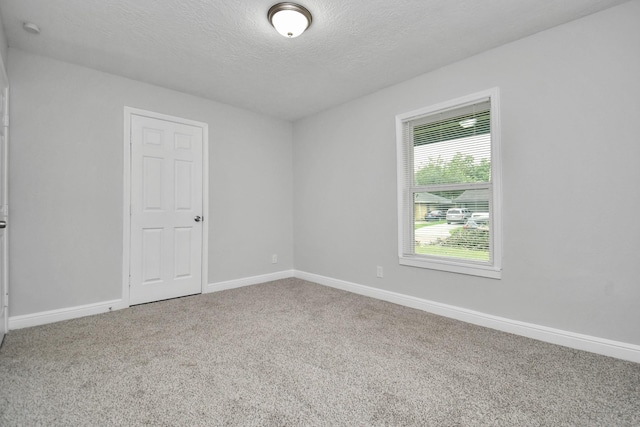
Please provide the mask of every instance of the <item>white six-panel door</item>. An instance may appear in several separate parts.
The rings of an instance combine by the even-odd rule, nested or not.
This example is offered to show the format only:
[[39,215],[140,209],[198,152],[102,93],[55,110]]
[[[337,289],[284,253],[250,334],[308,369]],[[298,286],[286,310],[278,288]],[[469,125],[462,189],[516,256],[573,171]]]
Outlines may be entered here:
[[188,295],[202,292],[203,232],[203,198],[203,128],[173,121],[131,114],[131,136],[130,278],[129,301],[131,305]]

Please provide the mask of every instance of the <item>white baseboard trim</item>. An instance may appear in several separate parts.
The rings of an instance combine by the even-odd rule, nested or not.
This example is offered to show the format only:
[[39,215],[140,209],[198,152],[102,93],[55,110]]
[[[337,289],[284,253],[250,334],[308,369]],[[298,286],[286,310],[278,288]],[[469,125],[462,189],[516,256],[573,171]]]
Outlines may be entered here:
[[[279,272],[208,284],[202,292],[208,293],[237,288],[293,277],[358,294],[470,323],[550,343],[630,361],[640,364],[640,346],[533,324],[501,317],[437,302],[314,274],[296,270],[287,270]],[[83,317],[121,309],[129,307],[122,299],[25,315],[9,317],[9,330],[19,329]]]
[[[93,315],[122,309],[130,306],[122,300],[113,300],[97,303],[60,309],[17,316],[8,317],[8,329],[13,330],[41,325]],[[207,293],[242,287],[292,277],[294,276],[294,270],[287,270],[283,271],[245,278],[210,284],[203,289],[203,293]]]
[[36,313],[9,317],[9,330],[12,330],[42,325],[67,320],[118,310],[129,306],[121,300],[113,300],[104,302],[91,304]]
[[254,285],[277,280],[294,277],[294,270],[287,270],[278,272],[232,280],[208,284],[203,291],[203,293],[208,293],[215,292],[247,286]]
[[358,294],[382,300],[485,327],[575,349],[581,350],[630,361],[640,363],[640,346],[636,345],[557,329],[514,320],[415,297],[340,280],[295,270],[294,277]]

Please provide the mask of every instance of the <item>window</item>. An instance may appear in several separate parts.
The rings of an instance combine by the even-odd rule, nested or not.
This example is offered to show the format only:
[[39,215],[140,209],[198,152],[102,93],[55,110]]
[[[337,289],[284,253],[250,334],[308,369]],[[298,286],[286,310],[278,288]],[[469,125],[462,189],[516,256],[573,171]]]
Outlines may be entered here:
[[399,244],[400,264],[495,278],[501,278],[501,194],[498,105],[498,88],[485,92],[397,116]]

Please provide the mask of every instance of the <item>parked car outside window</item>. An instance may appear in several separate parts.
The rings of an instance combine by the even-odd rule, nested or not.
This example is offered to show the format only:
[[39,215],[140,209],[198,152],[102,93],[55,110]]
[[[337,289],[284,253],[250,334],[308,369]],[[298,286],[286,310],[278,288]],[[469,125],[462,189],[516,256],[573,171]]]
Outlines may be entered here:
[[475,213],[472,213],[470,220],[471,219],[478,223],[488,223],[489,221],[489,213],[487,212],[473,212]]
[[444,219],[446,218],[446,214],[447,213],[442,210],[432,210],[424,216],[425,221],[435,221],[439,220]]
[[460,222],[464,223],[467,219],[471,217],[472,214],[470,210],[465,208],[452,208],[447,211],[446,216],[446,220],[448,224],[455,222]]
[[465,223],[463,227],[465,229],[476,229],[482,231],[488,231],[489,229],[488,225],[489,219],[489,212],[474,212],[471,216]]

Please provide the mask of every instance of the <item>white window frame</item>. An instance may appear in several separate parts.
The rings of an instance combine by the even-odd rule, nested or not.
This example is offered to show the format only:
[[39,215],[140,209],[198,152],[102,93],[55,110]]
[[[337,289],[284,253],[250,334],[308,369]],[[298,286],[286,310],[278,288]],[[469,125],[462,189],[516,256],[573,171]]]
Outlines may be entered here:
[[[405,113],[396,116],[397,165],[398,199],[398,245],[399,263],[403,265],[485,277],[497,279],[501,279],[502,264],[502,174],[499,89],[497,87],[491,89]],[[407,122],[431,115],[477,103],[487,99],[490,100],[491,152],[491,180],[490,203],[492,227],[490,237],[491,263],[480,263],[464,260],[409,253],[404,249],[408,247],[413,248],[414,232],[414,222],[413,193],[417,192],[413,180],[413,171],[409,172],[405,170],[405,151],[414,147],[406,147],[403,132],[403,125]],[[407,245],[407,239],[411,239],[411,244]],[[472,187],[473,183],[466,186]]]

